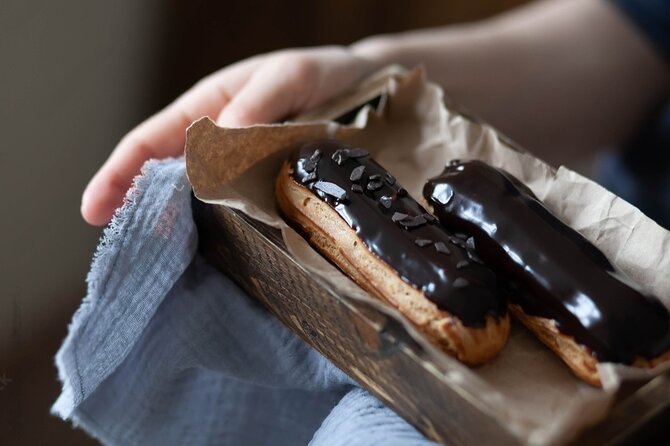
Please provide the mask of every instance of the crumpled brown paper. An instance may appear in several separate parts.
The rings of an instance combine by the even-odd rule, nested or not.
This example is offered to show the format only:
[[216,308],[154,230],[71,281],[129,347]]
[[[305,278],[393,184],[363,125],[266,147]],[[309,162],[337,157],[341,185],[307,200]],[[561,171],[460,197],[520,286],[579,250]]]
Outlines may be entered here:
[[375,85],[386,83],[386,91],[378,110],[363,108],[352,126],[341,126],[332,122],[288,123],[280,125],[261,125],[238,129],[220,128],[206,117],[196,122],[188,129],[186,152],[187,172],[195,193],[200,200],[241,210],[252,218],[281,229],[288,249],[298,262],[349,298],[364,300],[402,323],[413,338],[417,340],[447,372],[447,377],[469,394],[469,400],[500,421],[522,440],[531,444],[553,444],[566,442],[586,426],[604,418],[622,379],[654,376],[669,368],[642,371],[628,367],[606,364],[600,370],[604,390],[593,388],[575,378],[564,364],[520,326],[514,326],[508,344],[491,364],[472,369],[445,355],[431,345],[393,309],[370,297],[317,253],[279,217],[274,200],[274,180],[281,163],[293,148],[318,138],[334,137],[369,150],[374,158],[387,168],[415,198],[420,198],[425,179],[440,173],[448,160],[477,158],[508,170],[529,186],[548,207],[602,250],[615,265],[670,306],[670,234],[629,204],[587,179],[563,167],[556,170],[529,154],[514,149],[511,143],[487,125],[473,121],[445,107],[441,89],[425,80],[420,69],[406,74],[387,77],[388,72],[373,78],[350,96],[327,106],[311,116],[330,119],[368,99]]

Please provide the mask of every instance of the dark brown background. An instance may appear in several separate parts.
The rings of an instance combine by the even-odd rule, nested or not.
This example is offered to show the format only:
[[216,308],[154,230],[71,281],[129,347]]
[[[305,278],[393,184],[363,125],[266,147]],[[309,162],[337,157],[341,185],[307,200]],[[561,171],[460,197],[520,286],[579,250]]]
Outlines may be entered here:
[[190,2],[173,0],[165,13],[163,22],[165,33],[160,53],[154,96],[148,99],[154,104],[161,105],[190,86],[197,79],[221,67],[251,55],[289,47],[337,44],[346,45],[370,35],[397,32],[416,28],[441,26],[445,24],[479,20],[527,2],[523,0],[484,0],[466,1],[423,0],[414,2],[377,0],[297,1],[272,2],[265,0],[250,0],[242,2],[219,2],[200,0]]
[[5,0],[0,3],[0,127],[4,144],[0,156],[0,187],[7,192],[0,227],[1,240],[0,259],[0,444],[92,444],[92,439],[49,414],[49,408],[60,391],[52,358],[66,333],[67,324],[85,292],[85,275],[100,232],[83,224],[78,211],[80,195],[84,185],[123,134],[149,114],[157,110],[204,75],[244,57],[284,47],[350,43],[368,35],[479,19],[520,4],[524,0],[438,0],[409,2],[344,0],[275,2],[260,0],[236,2],[198,0],[91,2],[83,0],[52,2],[29,0]]

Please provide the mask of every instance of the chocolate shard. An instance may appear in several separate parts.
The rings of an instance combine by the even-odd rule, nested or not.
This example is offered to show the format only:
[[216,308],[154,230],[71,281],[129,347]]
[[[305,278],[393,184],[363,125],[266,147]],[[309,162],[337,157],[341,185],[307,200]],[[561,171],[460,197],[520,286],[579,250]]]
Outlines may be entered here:
[[387,209],[388,209],[391,207],[392,203],[392,198],[389,196],[382,196],[379,200],[380,204]]
[[434,245],[435,248],[438,252],[449,255],[451,252],[449,248],[447,247],[445,243],[441,242],[436,242]]
[[385,180],[388,184],[392,186],[393,185],[396,183],[396,178],[392,175],[390,173],[386,173],[385,176]]
[[455,233],[454,235],[460,239],[463,240],[467,240],[469,236],[467,234],[461,233]]
[[309,172],[301,181],[302,184],[307,184],[316,181],[317,177],[316,176],[316,171],[312,170],[314,171]]
[[347,149],[339,149],[334,152],[331,158],[334,161],[340,166],[344,164],[349,158]]
[[370,181],[367,185],[367,189],[371,191],[376,191],[382,188],[383,184],[381,181]]
[[408,215],[400,212],[395,212],[392,216],[391,218],[393,222],[399,222],[409,217]]
[[426,224],[426,221],[423,215],[416,215],[418,216],[409,217],[400,221],[399,223],[406,228],[414,228]]
[[462,277],[459,277],[454,280],[453,285],[456,288],[462,288],[466,287],[470,285],[470,282],[466,279]]
[[416,239],[415,238],[414,243],[420,247],[424,247],[431,244],[432,242],[431,240],[425,239]]
[[466,241],[466,248],[470,251],[474,252],[475,250],[475,241],[473,237],[469,237]]
[[457,269],[461,269],[466,267],[470,264],[469,261],[465,260],[461,260],[463,261],[459,261],[456,266]]
[[342,165],[350,158],[359,158],[368,156],[369,154],[368,152],[362,149],[356,148],[351,149],[348,148],[344,149],[338,149],[333,153],[332,158],[338,165]]
[[321,157],[321,151],[317,148],[308,159],[304,161],[303,165],[303,169],[307,172],[310,173],[314,172],[316,168]]
[[313,184],[314,188],[322,192],[339,200],[347,199],[347,195],[346,191],[336,184],[320,180]]
[[361,193],[365,192],[364,191],[361,185],[357,184],[352,184],[351,189],[354,192]]
[[350,180],[353,182],[358,182],[362,177],[365,171],[365,167],[364,165],[360,165],[353,169],[350,175]]
[[369,178],[370,181],[377,181],[381,179],[381,175],[379,174],[372,174],[374,175],[370,175]]
[[355,148],[351,149],[347,149],[347,156],[350,158],[358,158],[365,157],[369,156],[369,152],[363,149],[359,148]]
[[453,236],[449,236],[449,239],[451,243],[462,248],[465,248],[465,242],[461,239],[457,237]]

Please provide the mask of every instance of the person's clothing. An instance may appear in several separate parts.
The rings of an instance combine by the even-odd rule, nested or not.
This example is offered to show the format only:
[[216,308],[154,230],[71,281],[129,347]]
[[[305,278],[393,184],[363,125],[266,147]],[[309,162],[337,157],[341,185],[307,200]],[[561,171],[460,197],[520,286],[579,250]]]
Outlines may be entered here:
[[609,153],[601,157],[599,168],[599,183],[627,201],[633,204],[663,227],[670,230],[670,102],[663,110],[659,112],[642,127],[635,137],[616,152]]
[[618,7],[651,43],[661,52],[668,61],[670,61],[670,2],[666,0],[612,0],[614,4]]
[[[599,168],[598,180],[605,187],[641,209],[644,213],[666,228],[670,229],[670,101],[655,111],[633,138],[615,152],[603,156]],[[670,65],[670,0],[611,0],[628,17],[631,22]]]
[[63,389],[52,411],[79,426],[107,445],[302,445],[426,445],[433,444],[276,320],[260,305],[196,254],[197,235],[191,212],[191,189],[185,177],[183,161],[149,162],[119,214],[106,231],[88,276],[88,293],[74,317],[68,335],[56,358]]

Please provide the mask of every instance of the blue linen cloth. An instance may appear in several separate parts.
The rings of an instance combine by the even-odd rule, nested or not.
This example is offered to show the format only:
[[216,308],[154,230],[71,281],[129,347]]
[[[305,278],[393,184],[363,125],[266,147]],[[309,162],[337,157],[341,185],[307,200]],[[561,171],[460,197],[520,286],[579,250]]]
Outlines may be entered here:
[[68,335],[55,359],[64,389],[51,411],[78,426],[105,444],[134,445],[170,444],[275,445],[426,445],[433,444],[271,316],[260,305],[196,254],[197,236],[190,208],[190,187],[186,179],[183,160],[149,161],[123,206],[103,236],[88,277],[88,293],[73,318]]

